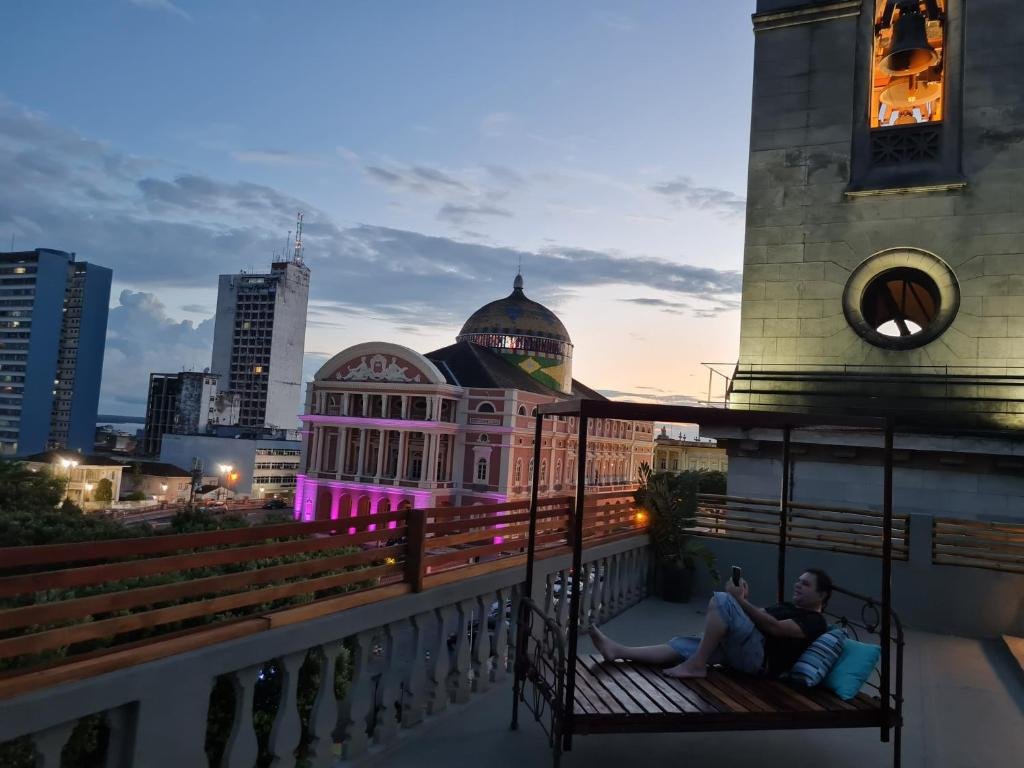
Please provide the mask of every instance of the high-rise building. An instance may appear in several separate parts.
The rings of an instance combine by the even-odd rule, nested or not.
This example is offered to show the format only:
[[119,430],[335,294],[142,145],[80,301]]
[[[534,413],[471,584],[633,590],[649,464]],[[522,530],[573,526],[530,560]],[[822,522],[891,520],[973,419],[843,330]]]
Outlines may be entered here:
[[204,434],[211,426],[236,424],[239,418],[240,398],[238,393],[218,391],[219,376],[206,372],[183,371],[178,373],[150,373],[144,436],[140,451],[145,455],[159,456],[163,434]]
[[219,281],[211,372],[220,375],[222,387],[239,393],[241,399],[238,425],[245,428],[267,427],[289,429],[296,428],[301,405],[302,370],[309,284],[309,269],[299,260],[273,263],[269,274],[240,273],[220,276]]
[[0,253],[0,455],[25,455],[52,449],[90,450],[93,444],[102,371],[112,273],[110,269],[75,260],[75,254],[51,249],[37,249],[30,251]]

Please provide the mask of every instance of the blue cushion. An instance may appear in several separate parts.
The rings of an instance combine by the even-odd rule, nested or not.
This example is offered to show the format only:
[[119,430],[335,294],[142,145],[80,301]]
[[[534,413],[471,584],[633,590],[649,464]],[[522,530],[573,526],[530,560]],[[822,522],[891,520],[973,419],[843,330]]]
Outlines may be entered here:
[[787,674],[787,679],[794,683],[808,687],[816,686],[824,679],[841,654],[846,636],[845,632],[841,629],[834,629],[819,636],[803,653]]
[[850,700],[856,696],[880,660],[881,650],[879,646],[846,639],[843,644],[841,655],[824,680],[824,685],[833,691],[843,700]]

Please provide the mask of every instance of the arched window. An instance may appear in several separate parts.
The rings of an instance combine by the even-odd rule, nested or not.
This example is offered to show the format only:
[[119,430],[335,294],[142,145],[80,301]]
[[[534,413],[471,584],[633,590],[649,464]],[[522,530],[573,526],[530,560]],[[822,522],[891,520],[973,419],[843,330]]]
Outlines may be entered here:
[[377,513],[380,514],[387,513],[391,511],[391,503],[389,499],[383,498],[378,502],[377,509]]
[[535,417],[537,414],[537,408],[535,407],[533,407],[530,415]]
[[527,410],[525,406],[526,405],[520,405],[517,412],[519,416],[526,416],[527,414]]
[[495,413],[495,408],[490,402],[486,402],[486,401],[479,404],[477,410],[480,413]]
[[476,463],[476,480],[479,482],[486,482],[488,475],[488,462],[486,458],[479,458]]
[[516,460],[514,475],[514,484],[518,485],[522,483],[523,462],[521,458]]
[[407,510],[412,509],[412,503],[407,499],[400,502],[398,506],[398,511],[403,511]]
[[357,508],[359,517],[370,514],[371,508],[371,500],[369,496],[364,496],[359,499]]
[[479,442],[485,444],[489,442],[489,437],[485,434],[481,434],[479,437]]
[[561,459],[557,459],[555,466],[555,473],[553,481],[555,485],[560,485],[562,481],[562,463]]

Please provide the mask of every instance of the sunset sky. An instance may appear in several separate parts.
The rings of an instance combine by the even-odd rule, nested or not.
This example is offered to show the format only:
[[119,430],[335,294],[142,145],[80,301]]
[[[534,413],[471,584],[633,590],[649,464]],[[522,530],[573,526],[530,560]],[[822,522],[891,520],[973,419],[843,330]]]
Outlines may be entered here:
[[305,255],[312,272],[306,374],[349,344],[385,339],[425,352],[452,342],[464,319],[479,305],[508,294],[521,259],[527,295],[555,309],[573,337],[575,377],[597,389],[652,395],[705,395],[708,380],[700,361],[731,362],[737,354],[752,55],[751,0],[630,2],[539,1],[323,2],[116,0],[89,2],[44,0],[0,5],[5,41],[0,58],[0,249],[59,248],[115,270],[100,412],[139,415],[145,410],[147,373],[209,366],[217,273],[268,268],[301,209],[305,212]]

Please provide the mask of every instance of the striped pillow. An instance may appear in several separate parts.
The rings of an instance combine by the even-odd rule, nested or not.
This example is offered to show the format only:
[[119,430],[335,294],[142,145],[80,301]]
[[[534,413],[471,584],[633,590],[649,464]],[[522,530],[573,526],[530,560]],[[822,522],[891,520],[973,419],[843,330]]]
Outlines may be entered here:
[[834,629],[819,636],[803,653],[785,677],[791,682],[802,686],[811,687],[818,685],[826,676],[841,654],[846,635],[842,629]]

